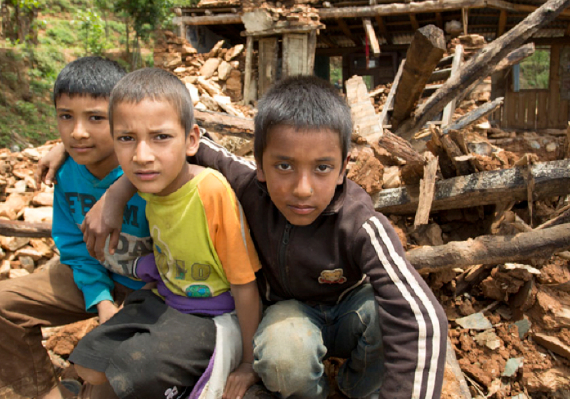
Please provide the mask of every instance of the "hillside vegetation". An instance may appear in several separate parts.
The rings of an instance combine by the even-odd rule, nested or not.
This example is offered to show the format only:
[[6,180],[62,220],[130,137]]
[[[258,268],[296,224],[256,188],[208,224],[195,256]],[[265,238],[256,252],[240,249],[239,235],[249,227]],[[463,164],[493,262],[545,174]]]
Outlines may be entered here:
[[[119,2],[108,2],[100,0],[13,0],[4,3],[12,6],[2,8],[2,36],[0,40],[0,148],[17,145],[21,148],[30,145],[36,145],[57,137],[56,123],[51,91],[58,73],[65,64],[78,57],[88,55],[104,55],[116,60],[129,70],[152,65],[152,33],[158,22],[168,19],[169,7],[167,1],[159,2],[162,9],[161,21],[154,15],[151,22],[132,11],[133,3],[139,6],[148,4],[141,0],[135,2],[124,0],[125,11],[117,11]],[[25,10],[29,11],[30,18],[21,18]],[[13,23],[16,17],[23,19],[23,23]]]

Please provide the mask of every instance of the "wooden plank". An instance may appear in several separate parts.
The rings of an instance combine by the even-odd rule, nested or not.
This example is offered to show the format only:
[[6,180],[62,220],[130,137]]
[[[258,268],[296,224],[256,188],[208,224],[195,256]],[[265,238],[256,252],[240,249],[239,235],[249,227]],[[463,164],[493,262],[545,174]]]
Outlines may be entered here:
[[276,79],[278,63],[278,42],[276,37],[260,38],[259,41],[259,53],[258,80],[259,98],[264,95],[267,90],[269,89]]
[[549,88],[550,93],[549,97],[549,101],[548,128],[558,128],[558,114],[560,111],[560,99],[559,76],[560,45],[551,45],[551,52],[550,71]]
[[568,117],[569,113],[569,101],[567,100],[562,100],[561,102],[559,118],[559,126],[557,127],[561,128],[566,125],[569,119]]
[[537,98],[537,92],[533,90],[526,93],[526,118],[525,129],[533,130],[536,129],[536,116],[537,112],[536,110],[537,106],[536,102]]
[[307,57],[307,75],[313,75],[314,73],[315,58],[316,54],[317,40],[317,30],[313,30],[308,34]]
[[354,45],[358,45],[360,44],[356,38],[354,37],[347,24],[342,18],[337,18],[336,21],[339,26],[346,37],[350,39],[354,44]]
[[222,113],[207,111],[201,111],[194,109],[194,116],[198,125],[208,131],[220,134],[225,134],[251,139],[253,135],[254,124],[252,119],[241,118]]
[[502,105],[504,100],[503,97],[498,97],[492,101],[484,104],[478,107],[466,114],[459,118],[451,124],[443,129],[443,134],[447,134],[451,130],[460,130],[464,128],[472,123],[494,111],[494,110]]
[[282,74],[283,78],[298,75],[308,75],[308,67],[307,63],[308,59],[308,34],[284,34],[282,41]]
[[[454,57],[452,62],[451,71],[450,77],[455,77],[458,73],[460,68],[463,61],[463,45],[458,44],[455,49]],[[453,98],[445,107],[443,111],[442,122],[442,127],[450,125],[452,120],[453,115],[455,111],[457,98]]]
[[416,14],[410,14],[409,17],[412,28],[414,31],[420,29],[419,24],[415,15]]
[[365,32],[367,36],[374,56],[378,56],[380,53],[380,47],[370,19],[369,18],[365,18],[364,20],[363,18],[363,24]]
[[27,237],[34,238],[51,237],[51,223],[35,223],[22,221],[0,220],[0,235],[10,237]]
[[482,78],[490,75],[498,63],[513,50],[519,47],[539,29],[553,20],[570,4],[570,0],[548,0],[539,8],[502,36],[490,43],[477,53],[463,65],[457,78],[448,79],[446,83],[414,112],[413,116],[401,124],[396,131],[397,134],[409,140],[427,123],[439,113],[449,101],[458,95],[458,91],[470,90],[473,84],[478,82]]
[[538,92],[537,99],[537,129],[546,129],[548,126],[548,107],[549,91],[542,91]]
[[506,28],[507,16],[507,11],[505,10],[501,10],[500,12],[498,25],[496,34],[496,38],[500,37],[501,36],[505,33]]
[[380,124],[380,128],[383,129],[388,123],[388,112],[394,109],[393,108],[395,94],[399,85],[403,71],[405,62],[405,59],[401,61],[401,62],[395,77],[391,88],[381,112],[379,119]]
[[378,28],[382,36],[386,41],[387,44],[390,45],[392,44],[392,37],[387,28],[383,18],[380,16],[376,16],[375,19],[378,25]]
[[504,128],[512,128],[516,122],[516,112],[517,106],[516,102],[517,100],[516,93],[513,93],[510,87],[506,91],[505,110],[505,121],[502,126]]
[[451,73],[452,69],[450,68],[443,68],[445,69],[441,69],[434,71],[428,80],[427,84],[431,83],[448,79]]
[[424,169],[423,177],[420,182],[420,195],[417,209],[414,221],[414,227],[427,224],[429,221],[429,217],[432,203],[435,191],[435,184],[439,158],[434,156],[429,151],[425,153],[431,155],[430,159],[428,159]]
[[444,29],[442,14],[440,12],[436,12],[436,24],[440,29]]
[[406,61],[400,82],[396,90],[394,102],[394,109],[391,121],[392,126],[396,129],[401,121],[409,117],[412,111],[420,97],[426,83],[446,50],[444,34],[442,30],[433,25],[428,25],[416,30],[416,31],[406,55]]
[[245,67],[244,86],[243,101],[245,105],[249,105],[253,101],[254,95],[253,91],[251,87],[252,74],[253,60],[253,37],[246,37],[246,52]]
[[520,91],[522,92],[516,93],[516,94],[518,98],[517,106],[517,110],[516,127],[523,130],[526,124],[526,94],[528,93]]
[[351,113],[355,130],[357,130],[361,136],[367,138],[369,143],[376,142],[382,136],[383,132],[379,122],[378,117],[373,106],[370,101],[367,88],[362,77],[356,75],[346,81],[346,91],[347,101],[351,109]]
[[[447,209],[458,209],[514,201],[525,201],[527,197],[525,174],[525,168],[511,168],[500,170],[476,173],[466,176],[460,176],[436,182],[436,190],[432,207],[432,211]],[[570,194],[570,159],[555,161],[535,164],[531,168],[532,175],[535,183],[534,200]],[[413,214],[416,210],[418,205],[417,188],[411,187],[403,187],[392,189],[385,189],[373,196],[376,210],[386,214]]]
[[464,35],[468,35],[468,8],[464,7],[463,9],[462,7],[462,15],[463,29],[463,33]]
[[532,259],[548,259],[554,254],[570,248],[570,224],[563,224],[547,229],[520,233],[516,235],[502,236],[491,235],[481,236],[469,241],[457,241],[438,246],[424,246],[416,248],[407,252],[406,257],[411,264],[418,270],[429,270],[459,267],[483,264],[503,264],[507,262],[514,262]]

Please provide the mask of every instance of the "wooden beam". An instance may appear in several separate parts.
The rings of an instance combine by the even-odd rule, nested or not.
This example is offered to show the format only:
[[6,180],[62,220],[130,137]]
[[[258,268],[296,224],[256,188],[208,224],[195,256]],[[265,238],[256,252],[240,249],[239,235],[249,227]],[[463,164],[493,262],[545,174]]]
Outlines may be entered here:
[[508,15],[506,10],[501,10],[500,12],[498,25],[496,34],[496,38],[500,37],[501,36],[505,33],[506,28],[507,18]]
[[438,157],[433,156],[429,151],[425,153],[431,156],[426,156],[427,162],[424,168],[423,177],[420,183],[420,189],[419,202],[414,221],[414,227],[417,228],[418,226],[428,224],[430,212],[435,190],[435,184],[438,165]]
[[253,137],[253,120],[227,115],[229,114],[207,111],[201,111],[194,109],[194,116],[198,125],[208,131],[225,135],[231,135],[249,139]]
[[[476,173],[466,176],[460,176],[436,182],[436,190],[431,210],[458,209],[514,201],[525,201],[527,197],[525,174],[525,168],[512,168],[508,169]],[[570,159],[535,164],[530,168],[535,183],[534,200],[570,194]],[[375,208],[379,211],[386,214],[413,214],[417,208],[418,204],[417,187],[402,187],[393,189],[386,189],[374,195]]]
[[514,49],[520,46],[544,25],[554,20],[559,13],[570,5],[570,0],[549,0],[515,27],[486,46],[463,65],[456,77],[448,79],[445,84],[415,111],[414,115],[399,126],[396,133],[409,140],[428,122],[434,118],[444,107],[451,100],[464,88],[470,89],[479,79],[490,75],[498,63]]
[[252,92],[251,85],[252,72],[253,62],[253,37],[248,36],[246,39],[246,50],[245,67],[244,86],[243,101],[245,105],[249,105],[253,100],[254,97]]
[[190,16],[182,16],[173,18],[173,24],[177,24],[184,23],[187,25],[197,26],[202,25],[213,25],[236,24],[242,24],[241,16],[239,14],[229,13],[228,14],[208,15],[198,16],[194,17]]
[[268,89],[275,83],[277,75],[278,61],[278,42],[277,37],[265,37],[258,40],[259,47],[258,56],[258,85],[259,97],[263,96]]
[[364,17],[363,22],[364,29],[368,38],[368,42],[369,42],[374,56],[378,56],[380,53],[380,47],[370,19],[369,18],[365,18]]
[[339,26],[344,34],[356,45],[358,45],[359,44],[357,40],[353,37],[352,33],[349,28],[345,21],[341,18],[337,18],[336,21]]
[[0,235],[10,237],[27,237],[34,238],[51,237],[51,223],[35,223],[22,221],[0,220]]
[[[452,63],[450,77],[453,77],[457,75],[463,61],[463,47],[461,44],[457,44],[455,50],[454,57]],[[442,128],[450,124],[456,107],[456,98],[454,98],[444,107],[442,119]]]
[[392,37],[390,33],[389,33],[383,18],[380,16],[376,16],[375,19],[378,25],[379,32],[381,33],[382,37],[386,40],[387,44],[391,45],[392,43]]
[[463,9],[462,7],[462,18],[463,30],[463,34],[466,35],[468,34],[468,8],[464,7]]
[[444,34],[442,30],[433,25],[428,25],[416,30],[412,42],[407,52],[406,61],[400,82],[396,90],[393,112],[391,122],[393,129],[398,127],[400,122],[408,118],[420,97],[426,83],[446,50]]
[[419,29],[420,28],[415,14],[410,14],[409,17],[411,24],[412,28],[414,31]]
[[401,61],[401,62],[391,87],[390,91],[384,104],[381,112],[379,120],[381,129],[384,129],[385,126],[388,125],[388,112],[392,110],[393,108],[395,94],[399,85],[403,71],[405,63],[405,59]]
[[443,135],[447,134],[451,130],[460,130],[481,118],[491,113],[503,104],[504,97],[499,97],[494,100],[486,103],[481,106],[476,108],[458,119],[455,122],[451,123],[443,129]]
[[444,29],[443,19],[442,16],[441,12],[437,12],[435,13],[436,17],[436,24],[440,29]]
[[251,36],[258,38],[276,36],[286,34],[302,34],[309,33],[318,29],[323,29],[326,27],[323,25],[316,26],[295,26],[282,28],[266,29],[268,30],[250,32],[246,31],[243,31],[239,34],[244,37]]
[[522,261],[533,259],[547,259],[556,253],[570,249],[570,224],[563,224],[542,230],[520,233],[516,235],[502,236],[490,235],[477,237],[473,240],[454,242],[438,246],[424,246],[408,251],[405,256],[411,264],[418,270],[432,271],[438,269],[460,267],[482,264],[499,264]]

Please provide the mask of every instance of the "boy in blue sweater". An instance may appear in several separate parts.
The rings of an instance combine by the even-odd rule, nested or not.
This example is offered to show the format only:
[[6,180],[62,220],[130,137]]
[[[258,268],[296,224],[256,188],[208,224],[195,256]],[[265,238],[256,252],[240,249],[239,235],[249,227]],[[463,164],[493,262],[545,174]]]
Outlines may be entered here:
[[101,263],[89,255],[80,227],[85,215],[112,183],[122,175],[114,150],[108,122],[108,103],[111,90],[126,73],[117,63],[100,57],[84,57],[69,63],[57,77],[53,95],[60,135],[69,157],[57,173],[54,197],[52,235],[60,253],[60,264],[23,277],[0,282],[0,329],[2,336],[0,343],[0,398],[32,398],[61,399],[63,393],[48,354],[42,345],[41,327],[58,326],[90,318],[98,314],[101,324],[111,318],[129,293],[142,287],[145,283],[133,278],[132,270],[137,258],[152,251],[148,226],[145,215],[145,201],[136,194],[125,208],[119,247],[114,256],[107,255]]

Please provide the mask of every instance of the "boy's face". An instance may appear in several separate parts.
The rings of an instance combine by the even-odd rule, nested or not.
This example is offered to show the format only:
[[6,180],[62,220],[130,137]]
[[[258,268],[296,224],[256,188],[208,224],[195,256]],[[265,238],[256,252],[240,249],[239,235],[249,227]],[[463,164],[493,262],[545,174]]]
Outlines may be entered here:
[[96,98],[89,95],[75,95],[71,97],[67,94],[62,94],[56,101],[56,110],[58,130],[66,150],[77,163],[85,166],[95,177],[102,179],[112,170],[119,165],[115,156],[108,118],[108,98]]
[[278,125],[269,131],[261,165],[257,165],[257,172],[258,180],[266,183],[272,201],[289,222],[294,225],[309,225],[322,213],[332,200],[337,185],[342,183],[347,161],[342,159],[342,152],[339,134],[328,129],[308,129],[298,132],[295,127],[284,125]]
[[163,196],[173,193],[191,179],[190,169],[185,157],[196,154],[199,143],[199,128],[195,125],[187,137],[179,119],[176,109],[166,101],[156,101],[145,99],[139,103],[119,103],[114,108],[113,119],[115,151],[124,173],[140,192],[151,193]]

